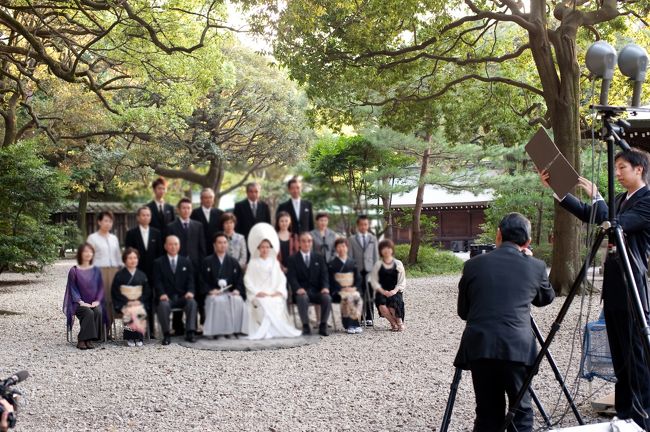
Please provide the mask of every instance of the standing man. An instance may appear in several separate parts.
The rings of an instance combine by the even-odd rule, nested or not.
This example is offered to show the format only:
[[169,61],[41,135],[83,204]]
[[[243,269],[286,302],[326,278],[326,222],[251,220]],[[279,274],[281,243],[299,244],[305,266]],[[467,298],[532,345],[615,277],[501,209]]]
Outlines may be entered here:
[[336,255],[336,252],[334,246],[337,236],[335,232],[328,228],[329,216],[327,212],[319,212],[316,216],[316,228],[310,232],[313,239],[313,250],[323,256],[328,264]]
[[[604,276],[602,293],[603,307],[613,366],[617,380],[615,388],[615,407],[617,416],[622,419],[632,418],[637,424],[646,430],[650,430],[650,372],[647,366],[641,338],[636,322],[633,318],[624,273],[621,269],[618,256],[615,249],[609,249],[604,266]],[[618,182],[626,190],[615,198],[618,222],[623,230],[629,251],[629,256],[638,292],[646,318],[649,319],[648,290],[646,276],[648,265],[647,257],[650,246],[650,191],[646,182],[650,162],[648,153],[637,149],[631,149],[615,154],[615,174]],[[595,216],[593,220],[598,225],[608,219],[608,206],[599,193],[595,185],[580,176],[578,185],[592,200],[591,204],[583,203],[570,193],[560,200],[560,205],[584,222],[589,222],[592,211]],[[541,176],[543,184],[548,187],[549,174],[542,171]]]
[[175,215],[174,208],[172,205],[165,202],[164,197],[167,191],[167,182],[162,176],[152,182],[152,187],[154,194],[154,200],[147,204],[151,212],[151,226],[159,230],[164,236],[165,232],[164,232],[168,224],[174,221]]
[[358,215],[356,223],[357,233],[349,237],[350,249],[350,254],[356,263],[362,278],[361,290],[361,294],[365,304],[364,308],[365,322],[365,326],[372,326],[374,313],[374,290],[370,285],[369,275],[373,268],[375,263],[379,259],[377,238],[369,232],[370,222],[367,215]]
[[270,212],[268,205],[259,199],[260,191],[260,185],[254,182],[246,184],[246,190],[247,198],[241,201],[236,203],[233,212],[236,218],[236,232],[242,235],[247,239],[250,229],[256,224],[260,222],[271,223]]
[[170,316],[172,308],[183,308],[186,319],[186,329],[185,339],[190,342],[195,342],[197,304],[195,300],[194,270],[190,259],[179,255],[180,242],[177,236],[169,235],[165,241],[165,249],[167,254],[155,260],[154,265],[154,272],[153,287],[157,304],[157,313],[163,336],[162,345],[170,345]]
[[[194,283],[199,287],[201,286],[201,276],[200,274],[201,264],[206,255],[205,237],[202,224],[196,221],[190,219],[192,208],[191,200],[187,198],[182,198],[177,205],[178,217],[175,221],[168,225],[166,231],[166,235],[173,235],[180,239],[180,248],[179,255],[189,258],[192,263]],[[201,324],[205,319],[203,308],[203,303],[204,297],[199,289],[196,293],[196,300],[199,306],[199,312],[201,315]],[[174,321],[174,328],[178,330],[182,329],[182,323],[179,315],[175,314]]]
[[[530,305],[545,306],[554,299],[555,294],[548,280],[545,262],[532,257],[528,247],[530,243],[530,222],[519,213],[510,213],[501,220],[496,237],[497,249],[487,254],[479,255],[466,262],[459,285],[458,316],[467,322],[454,363],[455,367],[471,370],[476,402],[476,417],[473,430],[477,432],[499,431],[505,420],[505,393],[510,401],[514,400],[537,354],[536,342],[531,326]],[[532,432],[534,420],[530,397],[527,392],[507,431]]]
[[[164,254],[162,234],[159,230],[150,226],[151,214],[149,207],[143,206],[138,209],[136,215],[138,226],[127,231],[125,242],[125,249],[132,248],[136,249],[139,254],[138,267],[147,277],[149,284],[153,284],[153,261]],[[153,298],[143,298],[143,303],[148,313],[152,312],[154,303]],[[150,333],[153,337],[153,330],[155,326],[153,320],[147,320],[150,327]]]
[[201,206],[193,210],[190,217],[191,219],[201,223],[203,227],[205,238],[206,253],[210,256],[212,241],[215,234],[222,231],[223,229],[221,218],[224,212],[217,208],[213,208],[215,199],[214,191],[210,188],[204,188],[200,194]]
[[314,230],[314,220],[312,206],[311,202],[301,199],[301,183],[295,176],[286,184],[291,197],[288,201],[280,204],[276,212],[276,217],[281,211],[285,211],[291,216],[292,222],[291,226],[293,234],[299,234],[303,232],[308,232]]
[[321,312],[319,330],[319,335],[328,336],[327,325],[331,309],[332,300],[330,294],[328,269],[323,257],[319,254],[312,252],[312,236],[307,232],[303,232],[300,236],[300,250],[289,258],[287,279],[295,296],[294,301],[298,306],[299,313],[303,327],[303,335],[311,335],[308,312],[310,303],[320,304]]

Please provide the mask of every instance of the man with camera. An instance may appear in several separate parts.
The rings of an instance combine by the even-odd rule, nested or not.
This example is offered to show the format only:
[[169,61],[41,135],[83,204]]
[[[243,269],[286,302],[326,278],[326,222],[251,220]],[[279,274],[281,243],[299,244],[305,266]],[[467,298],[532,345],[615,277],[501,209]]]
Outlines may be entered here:
[[0,419],[0,432],[7,432],[10,426],[9,423],[9,416],[14,413],[14,409],[12,405],[5,399],[0,397],[0,406],[1,410]]
[[[497,249],[489,253],[476,256],[465,263],[459,286],[458,315],[467,322],[454,363],[456,367],[471,371],[476,400],[476,417],[473,431],[478,432],[499,431],[505,419],[505,393],[510,401],[514,400],[537,354],[536,341],[531,327],[530,306],[546,306],[556,297],[548,279],[545,262],[532,257],[529,249],[531,225],[525,217],[518,213],[510,213],[501,220],[496,235]],[[530,398],[527,392],[507,431],[533,431],[533,413]]]

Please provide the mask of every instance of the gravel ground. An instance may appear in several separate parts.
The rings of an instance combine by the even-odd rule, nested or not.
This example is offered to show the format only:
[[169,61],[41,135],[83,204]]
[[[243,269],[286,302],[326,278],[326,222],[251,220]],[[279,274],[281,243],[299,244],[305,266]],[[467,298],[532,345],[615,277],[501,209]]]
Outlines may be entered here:
[[[226,352],[189,349],[176,344],[164,348],[155,340],[141,348],[128,348],[116,342],[91,351],[81,351],[66,342],[63,316],[60,310],[67,272],[73,262],[64,260],[49,268],[44,275],[0,274],[0,310],[16,311],[19,315],[0,315],[0,377],[22,369],[28,369],[32,377],[20,385],[28,401],[19,414],[17,430],[45,431],[62,430],[88,430],[111,431],[125,430],[306,431],[430,431],[439,429],[454,371],[452,363],[464,325],[455,312],[458,275],[409,280],[406,295],[407,330],[402,333],[390,333],[386,320],[360,335],[334,334],[316,344],[274,351]],[[590,410],[589,395],[605,396],[613,387],[597,380],[590,384],[576,378],[580,354],[580,335],[574,336],[580,317],[580,302],[577,298],[550,350],[564,373],[568,368],[567,381],[572,390],[579,381],[576,399],[582,414],[588,422],[605,421]],[[560,421],[567,406],[545,361],[533,385],[554,421]],[[474,403],[470,376],[466,373],[459,389],[450,430],[457,431],[472,430]],[[545,335],[564,300],[559,298],[552,306],[534,311],[534,316]],[[577,424],[569,412],[561,423],[568,426]],[[597,302],[592,300],[592,316],[596,314]]]

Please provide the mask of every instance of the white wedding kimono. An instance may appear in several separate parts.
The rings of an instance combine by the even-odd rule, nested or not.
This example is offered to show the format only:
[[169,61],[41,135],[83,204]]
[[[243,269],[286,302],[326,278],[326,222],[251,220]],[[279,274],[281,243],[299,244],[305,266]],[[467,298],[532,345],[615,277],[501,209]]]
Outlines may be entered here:
[[[291,325],[288,319],[286,307],[287,292],[286,285],[286,278],[280,267],[277,257],[279,249],[279,239],[273,226],[267,223],[258,223],[252,227],[248,237],[248,246],[252,257],[248,265],[243,281],[247,291],[247,300],[250,306],[249,339],[263,339],[301,336],[302,332]],[[258,248],[263,241],[268,241],[271,245],[271,251],[266,259],[261,259]],[[257,297],[257,294],[262,292],[269,294],[280,293],[280,296]]]
[[[286,307],[287,294],[286,283],[286,278],[274,253],[270,257],[263,259],[258,257],[252,258],[248,265],[244,280],[247,292],[247,296],[250,309],[249,339],[260,339],[296,337],[301,335],[301,331],[297,329],[289,322]],[[271,294],[279,292],[282,296],[255,297],[260,292]]]

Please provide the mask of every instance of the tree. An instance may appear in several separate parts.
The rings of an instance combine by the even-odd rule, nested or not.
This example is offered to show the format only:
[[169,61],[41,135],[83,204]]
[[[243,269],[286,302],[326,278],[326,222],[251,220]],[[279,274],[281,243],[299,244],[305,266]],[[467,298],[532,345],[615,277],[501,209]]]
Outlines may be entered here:
[[205,72],[215,68],[216,59],[208,49],[199,58],[191,55],[200,49],[214,45],[221,30],[230,30],[221,20],[224,12],[220,2],[191,0],[158,3],[140,0],[110,1],[64,1],[48,0],[35,3],[24,0],[3,3],[0,7],[0,88],[0,115],[3,119],[1,146],[7,146],[16,142],[32,129],[44,130],[53,141],[57,138],[51,130],[51,123],[61,119],[57,112],[39,112],[34,105],[47,90],[45,80],[51,76],[64,83],[83,86],[108,112],[133,116],[148,114],[149,120],[165,118],[163,104],[171,106],[170,100],[176,102],[174,110],[191,108],[194,94],[211,85],[213,75]]
[[[202,186],[214,188],[217,198],[243,185],[251,175],[273,165],[289,165],[295,163],[304,152],[312,138],[305,114],[308,102],[300,89],[277,67],[269,64],[270,60],[243,48],[232,47],[225,50],[225,57],[229,59],[233,75],[230,80],[211,90],[203,102],[191,115],[182,119],[178,128],[171,133],[160,137],[164,153],[149,153],[149,164],[159,174],[173,178],[180,178]],[[241,172],[242,178],[223,191],[221,187],[226,170]]]
[[[444,2],[397,1],[373,0],[360,3],[352,3],[338,0],[290,2],[274,23],[277,31],[276,56],[291,69],[293,77],[308,84],[310,92],[341,105],[380,107],[387,110],[395,106],[425,101],[430,103],[460,84],[475,80],[493,86],[508,85],[520,90],[521,99],[533,102],[520,113],[531,121],[551,126],[558,148],[574,166],[578,166],[580,130],[580,71],[578,56],[582,49],[577,43],[580,29],[598,36],[597,27],[622,26],[621,16],[647,16],[648,2],[619,2],[615,0],[564,2],[530,1],[529,7],[516,0]],[[551,280],[558,291],[566,292],[579,269],[577,238],[578,222],[556,204],[554,226],[555,239]],[[527,64],[535,65],[533,70],[520,67]]]
[[57,248],[64,243],[64,227],[55,225],[50,222],[50,214],[64,205],[66,184],[64,176],[46,165],[45,160],[39,156],[33,143],[22,143],[0,148],[0,273],[7,271],[30,272],[41,270],[43,266],[55,260],[59,254]]

